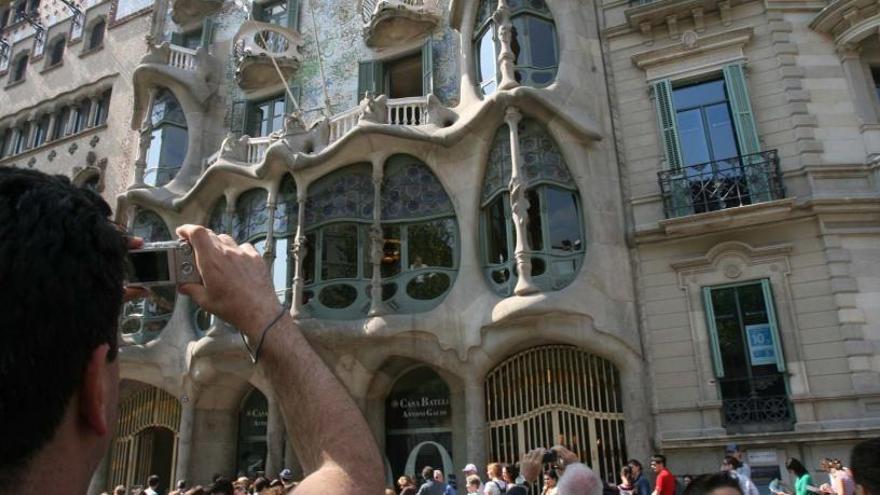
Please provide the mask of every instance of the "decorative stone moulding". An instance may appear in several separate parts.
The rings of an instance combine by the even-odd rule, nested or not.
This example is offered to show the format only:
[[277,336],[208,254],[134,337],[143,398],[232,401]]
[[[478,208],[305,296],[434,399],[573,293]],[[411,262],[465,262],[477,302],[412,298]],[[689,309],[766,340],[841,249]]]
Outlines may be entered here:
[[201,19],[220,10],[223,4],[223,0],[173,0],[172,5],[172,20],[179,25],[185,25]]
[[[147,39],[149,50],[142,58],[133,75],[136,93],[146,93],[148,87],[178,85],[184,88],[201,104],[216,92],[218,84],[217,78],[211,76],[219,69],[219,61],[204,48],[190,49],[165,42],[158,45]],[[139,101],[136,97],[136,105],[133,129],[140,129],[141,117],[136,116],[141,112],[146,111],[146,108],[137,109]],[[145,95],[139,103],[147,104]]]
[[245,21],[234,38],[234,54],[236,62],[235,78],[239,86],[246,91],[282,83],[277,72],[280,70],[286,82],[301,65],[302,56],[299,50],[303,43],[301,36],[298,32],[273,24],[256,21]]
[[624,11],[628,23],[631,28],[641,31],[643,35],[653,36],[652,30],[662,26],[671,39],[679,36],[678,23],[683,20],[690,21],[697,33],[702,33],[705,29],[705,23],[704,19],[707,14],[719,12],[723,26],[731,25],[730,9],[743,2],[743,0],[643,0],[631,2],[632,7]]
[[441,20],[441,13],[438,0],[360,0],[360,9],[364,24],[363,33],[366,44],[371,47],[386,47],[396,45],[406,41],[422,38],[433,30]]

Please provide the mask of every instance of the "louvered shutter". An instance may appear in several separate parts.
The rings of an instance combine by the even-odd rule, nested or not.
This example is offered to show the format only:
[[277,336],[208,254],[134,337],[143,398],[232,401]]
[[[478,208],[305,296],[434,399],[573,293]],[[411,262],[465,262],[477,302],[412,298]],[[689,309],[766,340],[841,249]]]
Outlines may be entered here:
[[299,30],[299,14],[300,4],[299,0],[287,0],[287,27],[292,30],[297,31]]
[[690,190],[686,170],[684,170],[673,97],[672,85],[670,79],[665,79],[653,83],[653,89],[658,120],[667,168],[670,172],[668,188],[666,192],[668,196],[664,199],[670,217],[684,216],[692,213],[692,204]]
[[213,18],[209,16],[204,19],[202,29],[200,44],[200,46],[208,50],[213,39],[213,35],[215,23]]
[[[294,112],[295,110],[299,108],[299,104],[301,100],[301,90],[300,86],[289,82],[289,92],[286,92],[285,97],[285,112],[289,114]],[[292,95],[295,101],[291,101],[291,95]]]
[[422,48],[422,73],[423,77],[422,84],[422,91],[423,95],[427,95],[433,92],[433,60],[432,39],[429,37],[423,45]]
[[771,199],[770,180],[767,167],[763,166],[764,160],[759,156],[753,156],[761,151],[759,139],[750,100],[743,63],[727,64],[723,70],[726,89],[734,124],[740,154],[743,158],[741,161],[748,191],[748,195],[752,203],[767,201]]
[[704,310],[706,315],[707,326],[710,342],[713,366],[716,378],[722,378],[725,376],[724,367],[721,354],[712,298],[712,288],[705,286],[702,290]]
[[365,61],[359,63],[359,76],[358,85],[357,104],[361,101],[367,91],[371,91],[374,95],[378,95],[384,93],[384,79],[383,66],[380,61]]

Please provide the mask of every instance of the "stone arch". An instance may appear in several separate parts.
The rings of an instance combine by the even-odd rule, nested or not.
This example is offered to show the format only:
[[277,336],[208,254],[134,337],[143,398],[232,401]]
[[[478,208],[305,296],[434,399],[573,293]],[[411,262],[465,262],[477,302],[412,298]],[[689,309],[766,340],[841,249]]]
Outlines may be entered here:
[[485,377],[486,416],[491,458],[504,462],[517,462],[521,454],[535,448],[561,443],[576,453],[604,479],[614,479],[627,458],[622,397],[619,372],[612,362],[576,346],[552,344],[531,347],[509,356],[495,366]]
[[123,381],[119,413],[118,429],[111,446],[109,472],[109,487],[120,485],[131,486],[144,483],[147,476],[155,472],[168,473],[163,480],[166,484],[175,477],[177,442],[181,417],[181,406],[176,398],[162,389],[141,382]]

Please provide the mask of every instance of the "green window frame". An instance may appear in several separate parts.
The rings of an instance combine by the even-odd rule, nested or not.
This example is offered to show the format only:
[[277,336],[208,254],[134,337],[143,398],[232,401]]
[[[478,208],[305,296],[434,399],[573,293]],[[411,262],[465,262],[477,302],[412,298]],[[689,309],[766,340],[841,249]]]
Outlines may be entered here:
[[[386,66],[390,61],[377,60],[359,61],[358,72],[358,87],[356,97],[356,105],[362,101],[368,90],[375,96],[390,93],[390,83],[389,76]],[[429,37],[420,48],[421,60],[422,95],[426,96],[432,93],[434,84],[433,41]],[[409,56],[405,55],[401,58]]]
[[[254,20],[273,24],[290,29],[290,30],[299,31],[299,0],[280,0],[276,1],[271,1],[255,4],[252,13]],[[274,16],[270,11],[274,8],[280,6],[284,6],[284,11],[275,13]]]

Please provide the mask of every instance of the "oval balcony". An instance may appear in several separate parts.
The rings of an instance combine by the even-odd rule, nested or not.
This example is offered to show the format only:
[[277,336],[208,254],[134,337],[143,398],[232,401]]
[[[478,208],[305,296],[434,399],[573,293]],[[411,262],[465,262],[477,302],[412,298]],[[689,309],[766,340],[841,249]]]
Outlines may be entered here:
[[223,4],[223,0],[173,0],[172,5],[172,20],[179,25],[185,25],[201,19],[220,10]]
[[243,90],[251,90],[280,83],[278,70],[286,81],[299,68],[302,58],[299,49],[303,42],[300,35],[295,31],[273,24],[255,21],[248,21],[242,24],[234,39],[234,54],[236,62],[235,78],[238,84]]
[[360,10],[364,24],[363,33],[367,45],[371,47],[386,47],[396,45],[409,40],[421,38],[428,34],[437,26],[441,19],[441,13],[438,0],[360,0]]

